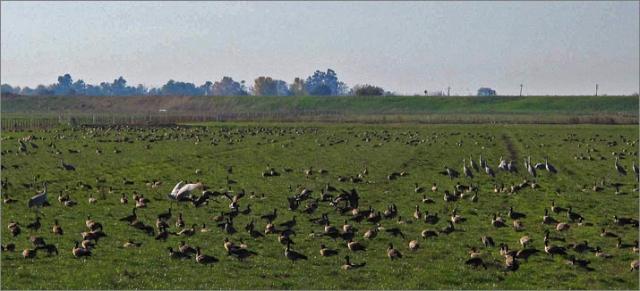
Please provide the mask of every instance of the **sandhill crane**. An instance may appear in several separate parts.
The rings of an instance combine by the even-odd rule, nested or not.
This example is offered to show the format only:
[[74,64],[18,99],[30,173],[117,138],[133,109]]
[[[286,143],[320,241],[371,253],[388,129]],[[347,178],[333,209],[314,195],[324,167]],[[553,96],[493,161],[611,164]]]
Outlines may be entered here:
[[465,174],[466,177],[473,178],[473,175],[470,169],[468,167],[467,169],[466,163],[466,159],[463,159],[463,169],[462,169],[464,174]]
[[495,175],[494,171],[490,168],[488,164],[485,163],[485,171],[487,174],[488,175],[494,178],[495,176]]
[[620,175],[624,176],[626,175],[626,171],[619,163],[619,158],[620,157],[616,156],[615,164],[614,165],[616,170],[619,174]]
[[508,171],[507,164],[507,162],[503,159],[502,155],[500,158],[500,162],[499,163],[498,168],[503,170]]
[[479,167],[478,166],[472,158],[470,155],[469,159],[471,168],[472,168],[477,171],[479,170]]
[[526,158],[525,161],[525,166],[528,172],[531,176],[536,177],[536,172],[535,168],[531,165],[530,159],[530,155],[527,160]]
[[43,186],[44,187],[43,191],[39,192],[34,196],[29,199],[28,203],[28,207],[30,208],[35,206],[36,207],[48,206],[49,204],[47,194],[47,183],[45,182],[44,181]]

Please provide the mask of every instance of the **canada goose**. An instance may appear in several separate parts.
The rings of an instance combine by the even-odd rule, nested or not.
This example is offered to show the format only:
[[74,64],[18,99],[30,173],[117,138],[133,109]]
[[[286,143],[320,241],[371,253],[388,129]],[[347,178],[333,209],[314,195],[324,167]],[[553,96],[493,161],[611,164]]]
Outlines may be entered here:
[[446,202],[452,202],[457,200],[457,197],[455,195],[451,195],[448,190],[445,190],[443,195],[443,200]]
[[420,193],[424,192],[424,188],[418,185],[418,183],[414,183],[414,192],[416,193]]
[[30,223],[26,226],[27,228],[32,230],[37,231],[39,230],[41,226],[40,217],[38,216],[37,215],[34,222]]
[[450,218],[451,222],[455,224],[463,222],[467,219],[463,217],[459,215],[458,215],[456,210],[455,207]]
[[481,239],[482,243],[486,246],[484,247],[491,247],[495,246],[494,240],[489,236],[482,236]]
[[365,247],[361,244],[358,242],[356,242],[351,239],[347,241],[347,246],[349,250],[354,252],[361,251],[366,251],[366,247]]
[[265,227],[265,235],[270,234],[276,233],[277,231],[274,224],[270,222]]
[[20,234],[21,233],[21,229],[18,223],[16,222],[10,222],[7,227],[8,227],[9,230],[14,237]]
[[[165,220],[165,221],[171,218],[172,216],[172,212],[171,206],[167,211],[159,214],[157,216],[158,219]],[[135,208],[134,209],[135,211]]]
[[552,212],[557,213],[563,212],[568,210],[565,208],[560,207],[555,205],[555,201],[553,199],[551,202],[551,208]]
[[392,243],[389,243],[388,245],[387,252],[387,256],[392,260],[402,258],[402,255],[400,251],[394,248]]
[[630,263],[630,271],[639,270],[640,266],[640,260],[635,260]]
[[172,247],[167,247],[167,249],[169,252],[169,254],[170,258],[175,259],[186,259],[190,258],[190,256],[181,252],[177,251],[174,251]]
[[510,207],[508,212],[508,216],[512,219],[516,219],[525,218],[526,216],[525,214],[513,211],[513,207]]
[[12,198],[10,198],[8,193],[4,192],[3,195],[4,196],[3,203],[7,204],[11,204],[17,202],[17,200]]
[[123,245],[124,248],[133,248],[140,247],[142,244],[143,243],[137,242],[132,241],[134,240],[128,239]]
[[470,265],[474,267],[478,267],[481,266],[485,269],[487,269],[487,268],[482,258],[478,257],[474,257],[474,258],[467,259],[465,262],[466,265]]
[[568,223],[564,223],[560,222],[561,223],[557,223],[556,228],[557,231],[565,231],[570,229],[570,225]]
[[432,237],[437,237],[438,235],[438,233],[434,230],[426,229],[421,232],[421,237],[425,239]]
[[639,225],[638,220],[632,218],[620,217],[619,217],[616,215],[613,216],[614,220],[614,223],[617,225],[623,226],[629,224],[636,227]]
[[439,220],[438,215],[437,213],[431,214],[428,213],[428,211],[425,211],[424,220],[426,223],[431,224],[436,224]]
[[512,271],[513,271],[517,270],[519,266],[519,262],[517,261],[516,256],[512,255],[506,255],[505,258],[505,270]]
[[85,220],[85,224],[88,229],[92,231],[98,229],[102,229],[102,227],[100,223],[98,223],[92,219],[90,215],[87,215],[87,219]]
[[498,217],[497,214],[493,214],[491,221],[492,226],[497,227],[504,227],[506,226],[504,222],[501,217]]
[[122,221],[125,221],[131,223],[137,220],[136,208],[133,208],[132,210],[132,214],[127,216],[120,219],[118,220]]
[[409,241],[408,245],[410,250],[412,251],[416,251],[420,246],[418,241],[416,240],[412,240],[410,241]]
[[343,233],[352,233],[353,229],[352,225],[350,224],[348,224],[347,220],[344,220],[344,223],[342,227]]
[[274,208],[273,213],[269,213],[261,216],[261,217],[259,218],[264,219],[270,222],[276,219],[277,217],[277,208]]
[[584,218],[581,215],[572,211],[572,207],[569,207],[567,213],[567,218],[571,221],[580,220],[578,219]]
[[545,248],[544,246],[545,253],[552,255],[552,256],[557,255],[566,255],[566,249],[563,247],[549,245],[547,241],[545,241],[544,244]]
[[433,192],[437,192],[438,190],[437,184],[435,183],[434,182],[431,188],[432,193]]
[[52,233],[54,233],[56,235],[63,235],[63,233],[64,233],[62,228],[59,224],[57,219],[54,219],[54,224],[52,228]]
[[[155,237],[155,240],[159,240],[166,241],[167,238],[170,233],[167,231],[167,227],[163,227],[161,228],[160,228],[158,233]],[[174,233],[173,233],[174,235],[176,234]]]
[[72,254],[77,258],[87,256],[91,256],[91,251],[85,248],[79,246],[79,242],[77,241],[75,241],[75,246],[72,250]]
[[285,227],[287,228],[291,228],[295,226],[297,222],[296,220],[296,216],[294,215],[291,220],[289,220],[285,222],[279,224],[279,226]]
[[80,242],[80,246],[85,249],[89,250],[97,245],[92,241],[89,239],[84,239]]
[[10,252],[14,252],[15,250],[15,244],[13,243],[9,243],[6,245],[2,245],[2,252],[6,252],[4,251]]
[[463,159],[463,166],[462,170],[466,177],[471,178],[473,178],[473,174],[471,170],[466,166],[466,159]]
[[215,257],[203,254],[199,247],[196,247],[196,262],[199,264],[203,264],[205,265],[214,263],[218,261]]
[[35,249],[24,249],[22,253],[22,256],[26,259],[32,259],[36,257],[37,250]]
[[448,221],[448,225],[444,227],[440,230],[440,234],[441,233],[447,234],[447,235],[455,230],[453,223],[450,221]]
[[354,264],[350,262],[350,257],[348,256],[346,256],[344,258],[346,263],[341,266],[341,269],[345,270],[349,270],[362,267],[366,265],[366,263],[365,262],[358,264]]
[[595,255],[596,257],[605,258],[611,258],[614,257],[610,254],[604,253],[601,249],[600,247],[596,247],[595,250]]
[[578,243],[573,244],[569,244],[568,246],[575,251],[578,252],[582,253],[583,252],[592,250],[592,248],[588,245],[588,241],[585,240],[585,241]]
[[36,236],[31,236],[29,239],[33,246],[37,248],[46,244],[44,240],[44,238]]
[[308,259],[307,256],[297,252],[290,249],[290,243],[288,243],[286,248],[284,252],[284,256],[288,259],[295,262],[296,261],[302,259],[302,260],[306,260]]
[[526,235],[522,237],[521,237],[519,241],[522,247],[524,248],[531,242],[531,238],[527,235]]
[[321,244],[320,247],[320,252],[321,256],[325,257],[334,256],[332,255],[337,255],[338,251],[336,250],[331,249],[327,248],[324,244]]
[[366,239],[370,240],[375,238],[377,236],[378,232],[378,226],[374,226],[373,228],[368,230],[364,233],[363,238]]
[[600,236],[603,237],[618,237],[618,235],[616,234],[605,230],[605,228],[602,228],[601,231]]
[[93,198],[93,194],[89,194],[88,202],[89,204],[93,204],[97,203],[97,200],[94,196]]
[[432,199],[427,197],[426,194],[424,196],[423,194],[422,203],[428,204],[432,204],[436,202]]
[[195,233],[195,227],[198,225],[193,223],[191,228],[187,228],[183,229],[177,233],[177,235],[182,236],[193,236]]
[[471,247],[468,252],[469,256],[472,258],[476,257],[480,257],[481,255],[481,254],[477,249],[476,247]]
[[557,224],[558,221],[552,217],[548,215],[548,212],[546,208],[545,208],[544,212],[544,216],[542,218],[542,224]]
[[515,231],[522,231],[524,228],[523,223],[519,220],[513,220],[513,227]]
[[185,241],[181,241],[179,244],[178,249],[179,252],[189,255],[190,254],[194,254],[196,253],[196,249],[186,244]]
[[122,193],[122,195],[120,199],[120,203],[123,204],[128,204],[128,199],[124,193]]
[[565,261],[566,264],[583,268],[590,270],[593,270],[587,266],[591,263],[590,262],[589,260],[576,259],[575,256],[571,255],[569,259]]
[[175,223],[177,229],[178,228],[183,228],[185,226],[185,222],[183,218],[182,213],[179,213],[179,215]]

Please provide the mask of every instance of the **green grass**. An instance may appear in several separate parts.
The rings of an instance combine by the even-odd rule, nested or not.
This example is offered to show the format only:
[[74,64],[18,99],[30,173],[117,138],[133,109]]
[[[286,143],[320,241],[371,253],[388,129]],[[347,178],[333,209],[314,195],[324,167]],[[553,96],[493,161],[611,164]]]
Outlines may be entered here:
[[[615,249],[615,240],[598,236],[601,226],[622,236],[626,244],[638,238],[638,228],[612,226],[612,215],[639,218],[638,193],[632,191],[637,185],[632,175],[620,177],[615,173],[613,152],[626,154],[620,162],[630,173],[632,161],[638,161],[638,126],[419,125],[295,124],[212,123],[199,127],[112,130],[76,129],[7,133],[2,133],[2,176],[12,184],[7,191],[19,203],[2,205],[2,244],[14,242],[19,250],[29,247],[28,235],[40,235],[60,249],[60,255],[49,257],[41,252],[34,260],[24,260],[19,253],[2,253],[1,289],[415,289],[639,289],[638,272],[629,272],[629,263],[639,257],[629,249]],[[234,224],[240,232],[228,237],[237,242],[242,237],[258,255],[242,263],[226,256],[222,244],[225,235],[217,228],[208,233],[199,233],[185,240],[221,261],[204,267],[192,261],[174,261],[167,256],[166,247],[176,247],[182,238],[172,236],[167,242],[159,242],[117,220],[130,213],[132,205],[121,205],[118,200],[122,192],[130,198],[134,190],[152,199],[148,208],[137,212],[145,223],[153,225],[156,215],[167,210],[170,203],[164,198],[177,181],[199,179],[213,189],[226,188],[227,165],[234,165],[230,178],[239,182],[232,189],[266,194],[264,200],[245,198],[240,199],[241,210],[250,203],[253,213],[236,217]],[[309,238],[310,231],[320,232],[323,228],[307,221],[327,211],[333,224],[340,226],[344,219],[325,203],[312,215],[286,210],[289,185],[302,185],[314,190],[313,197],[317,197],[325,183],[344,189],[357,188],[361,197],[361,208],[372,207],[382,212],[390,202],[396,204],[402,217],[410,221],[415,205],[444,217],[435,227],[420,221],[398,226],[395,219],[381,221],[382,226],[402,228],[407,240],[381,233],[373,241],[363,241],[362,234],[373,225],[365,222],[354,224],[360,230],[355,238],[368,246],[368,252],[351,254],[352,261],[368,263],[364,268],[346,272],[340,269],[343,256],[349,253],[341,239]],[[520,236],[531,235],[535,249],[543,250],[542,236],[545,229],[551,229],[552,235],[566,237],[566,242],[551,241],[560,245],[585,240],[615,256],[608,260],[597,258],[592,253],[574,254],[578,257],[591,260],[594,271],[588,272],[565,265],[562,258],[540,253],[521,263],[517,272],[506,272],[492,265],[488,270],[470,268],[464,264],[469,246],[480,246],[480,235],[487,234],[517,250]],[[277,224],[298,216],[294,249],[309,256],[309,260],[292,263],[283,256],[283,248],[273,235],[255,241],[242,231],[245,224],[255,217],[258,230],[263,230],[266,223],[257,217],[279,207]],[[547,156],[560,172],[555,176],[542,171],[537,179],[541,189],[525,189],[513,195],[492,193],[494,183],[514,184],[528,178],[523,172],[522,161],[528,154],[535,163]],[[552,198],[562,207],[571,206],[594,226],[572,226],[567,233],[559,233],[540,223],[544,208],[549,206]],[[27,209],[26,202],[35,191],[22,187],[36,175],[49,182],[49,196],[52,206],[43,209],[43,228],[36,234],[25,227],[36,215]],[[102,239],[89,259],[75,259],[71,253],[74,240],[79,240],[87,214],[103,224],[108,237]],[[437,173],[446,165],[460,171],[463,158],[481,154],[498,173],[496,180],[477,172],[474,179],[450,179]],[[220,198],[201,209],[185,204],[173,205],[172,231],[176,213],[182,212],[187,223],[205,224],[214,229],[213,216],[228,210],[228,200]],[[419,239],[420,232],[425,228],[441,229],[454,206],[468,219],[457,227],[461,230],[421,243],[421,249],[414,253],[407,249],[408,239]],[[467,199],[447,204],[442,199],[442,189],[451,189],[456,182],[480,185],[479,202],[473,203]],[[490,225],[490,215],[498,211],[505,217],[509,206],[526,214],[524,231],[516,232],[511,227],[496,229]],[[514,176],[496,170],[499,156],[510,156],[504,137],[512,142],[520,172]],[[429,189],[432,182],[439,185],[439,193],[426,193],[437,201],[434,205],[421,204],[422,195],[413,192],[413,182]],[[369,168],[368,183],[356,184],[337,182],[337,175],[356,175],[365,165]],[[29,148],[29,154],[16,154],[18,139],[31,134],[36,136],[37,149]],[[598,194],[590,191],[592,184],[605,177],[609,183],[623,183],[621,196],[610,186]],[[295,171],[278,177],[264,178],[260,174],[268,164],[279,170],[287,166]],[[70,196],[80,204],[68,209],[57,202],[56,197],[67,185]],[[392,263],[386,256],[387,242],[393,242],[405,257]],[[497,248],[482,249],[485,260],[499,264],[504,262]],[[340,251],[338,257],[320,258],[318,251],[321,242]],[[14,239],[5,227],[11,219],[23,224],[23,233]],[[54,217],[59,220],[66,232],[60,238],[49,233]],[[328,169],[328,174],[305,178],[303,168]],[[140,249],[124,249],[119,246],[128,238],[144,243]],[[60,157],[77,167],[75,173],[57,169]],[[404,170],[410,174],[393,181],[385,179],[390,172]],[[163,184],[157,191],[147,187],[144,180],[163,180]],[[100,186],[113,188],[115,193],[103,195],[95,190]],[[92,185],[94,190],[76,189],[79,180]],[[100,200],[95,206],[87,203],[89,192]],[[47,145],[53,141],[62,154],[56,156]],[[122,185],[122,177],[135,181],[133,186]],[[594,161],[573,158],[590,153]],[[95,177],[106,178],[106,184],[98,185]],[[566,221],[565,215],[552,214],[557,220]],[[69,154],[68,149],[80,149],[80,154]],[[413,145],[406,142],[415,139],[423,142]],[[195,175],[195,169],[202,169],[202,175]],[[127,136],[131,142],[118,142]],[[100,155],[95,153],[96,147],[104,152]],[[114,154],[115,147],[123,152]]]
[[384,96],[319,96],[265,97],[261,96],[171,97],[164,96],[118,97],[65,96],[59,97],[19,96],[21,97],[2,97],[2,113],[11,113],[92,112],[139,113],[156,112],[160,109],[166,109],[170,112],[260,113],[279,113],[312,111],[317,112],[329,112],[352,115],[381,114],[550,114],[570,114],[574,115],[595,114],[617,114],[638,116],[638,96],[542,96],[514,97],[503,96],[483,97]]

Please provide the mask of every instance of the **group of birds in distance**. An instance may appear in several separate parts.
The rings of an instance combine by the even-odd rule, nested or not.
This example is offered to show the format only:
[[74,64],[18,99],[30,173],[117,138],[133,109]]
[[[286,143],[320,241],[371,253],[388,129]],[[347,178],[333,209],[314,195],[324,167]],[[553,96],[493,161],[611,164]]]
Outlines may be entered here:
[[[151,200],[134,191],[130,201],[128,194],[116,194],[122,207],[132,207],[131,213],[118,221],[145,233],[157,241],[164,242],[171,236],[183,237],[180,244],[174,247],[166,245],[167,255],[175,259],[193,260],[200,264],[212,264],[219,261],[215,256],[206,254],[200,247],[187,244],[188,238],[201,233],[220,231],[226,235],[222,244],[226,254],[243,261],[259,254],[243,240],[233,242],[232,238],[238,231],[233,219],[240,215],[252,217],[242,230],[257,241],[274,236],[282,246],[282,256],[290,261],[309,260],[309,255],[293,249],[297,221],[295,213],[309,216],[309,222],[317,226],[318,231],[311,232],[308,237],[315,238],[329,237],[334,240],[341,239],[348,253],[367,252],[366,241],[375,240],[381,232],[396,237],[416,237],[407,240],[406,248],[387,243],[386,256],[391,260],[401,260],[404,252],[416,252],[427,241],[455,233],[466,220],[455,207],[448,217],[439,217],[437,213],[420,210],[420,204],[444,203],[454,205],[460,201],[478,202],[479,186],[474,184],[464,185],[458,181],[452,189],[442,189],[434,182],[429,189],[415,183],[416,203],[411,219],[404,219],[394,203],[382,210],[361,206],[361,194],[354,188],[349,190],[339,189],[328,183],[318,191],[299,185],[295,187],[289,186],[292,195],[282,200],[282,208],[295,214],[291,219],[277,223],[282,217],[280,207],[255,217],[248,203],[244,208],[240,205],[247,199],[259,200],[265,197],[246,190],[232,191],[230,186],[236,183],[228,177],[233,174],[233,166],[227,166],[227,189],[213,190],[202,182],[179,182],[163,197],[169,205],[168,210],[156,215],[155,225],[143,221],[136,212],[147,207]],[[577,254],[592,253],[595,258],[612,259],[600,246],[592,246],[586,241],[557,245],[552,240],[565,241],[547,230],[541,235],[544,248],[539,250],[532,246],[533,235],[522,235],[518,241],[520,249],[512,249],[504,242],[498,244],[499,253],[505,259],[499,268],[515,272],[523,261],[534,255],[563,256],[567,265],[590,270],[591,260],[578,258]],[[594,226],[572,207],[562,207],[552,202],[540,217],[540,223],[549,226],[557,233],[569,232],[573,227]],[[493,184],[493,192],[514,194],[525,189],[537,189],[541,186],[534,179],[540,175],[556,175],[559,170],[545,157],[542,162],[534,163],[527,156],[522,167],[524,175],[530,177],[523,181],[509,186]],[[108,236],[103,223],[87,215],[85,221],[86,229],[69,249],[69,254],[77,258],[87,258],[99,250],[97,246],[100,240]],[[229,201],[228,208],[211,218],[219,230],[211,229],[205,225],[187,224],[185,214],[172,212],[172,205],[183,203],[197,208],[207,206],[211,200],[222,200]],[[24,225],[30,233],[29,240],[32,246],[22,249],[22,257],[34,260],[39,252],[58,256],[58,246],[48,243],[40,233],[42,226],[40,215],[36,215],[35,220]],[[496,173],[488,161],[480,156],[477,162],[473,158],[464,159],[460,171],[446,166],[440,173],[453,180],[462,177],[472,179],[479,174],[494,178]],[[37,214],[43,207],[56,207],[50,202],[47,182],[42,183],[42,189],[24,202],[10,197],[10,183],[6,177],[2,181],[3,204],[24,204],[25,208],[35,209]],[[495,212],[487,223],[496,228],[512,227],[516,233],[524,229],[521,219],[531,214],[519,212],[510,207],[505,217]],[[474,268],[488,268],[489,262],[478,247],[470,247],[464,264]],[[622,236],[602,227],[599,236],[616,240],[616,247],[638,253],[639,245],[637,240],[631,244],[623,242]],[[638,231],[638,217],[620,217],[616,215],[610,218],[610,224],[623,227],[632,226],[626,231]],[[338,176],[336,182],[357,184],[368,181],[369,169],[365,166],[359,173],[349,176]],[[501,157],[495,170],[515,174],[520,171],[514,161],[506,160]],[[78,203],[65,191],[60,191],[57,198],[60,207],[72,207]],[[418,234],[403,233],[402,224],[424,223],[425,229]],[[29,143],[36,148],[34,135],[19,140],[18,154],[26,154]],[[6,225],[12,237],[18,237],[23,231],[23,224],[12,220]],[[366,267],[366,262],[353,262],[348,254],[340,267],[345,270]],[[318,243],[318,255],[325,257],[338,255],[341,251]],[[627,176],[627,171],[617,156],[610,170],[620,176]],[[497,240],[487,234],[477,238],[485,248],[495,248]],[[308,168],[301,171],[306,177],[328,174],[329,170]],[[57,218],[50,227],[52,235],[67,235]],[[282,172],[269,166],[261,175],[266,179],[282,176]],[[124,248],[139,248],[145,242],[128,239],[122,243]],[[321,204],[327,205],[335,214],[323,213],[318,217],[312,217]],[[385,177],[390,181],[409,175],[407,172],[392,172]],[[150,188],[162,191],[164,186],[161,181],[145,181]],[[16,251],[16,243],[2,244],[2,253]],[[76,166],[60,161],[62,171],[76,171]],[[628,265],[629,271],[638,270],[639,262],[636,258]],[[604,191],[605,184],[593,184],[593,192]],[[639,173],[637,164],[633,161],[632,170],[637,182]],[[88,204],[98,204],[100,200],[92,195],[88,198]],[[399,226],[382,226],[380,222],[391,223],[395,221]],[[428,197],[427,192],[442,197],[441,203],[436,198]],[[266,224],[263,229],[259,227],[256,218]],[[435,227],[441,220],[445,220],[445,226]],[[29,190],[36,186],[35,181],[28,186]],[[135,183],[123,178],[123,184]],[[357,229],[367,225],[369,229],[362,231]],[[289,174],[295,170],[284,168]],[[52,141],[48,147],[56,148]],[[616,184],[616,194],[621,184]],[[341,226],[336,220],[344,221]]]

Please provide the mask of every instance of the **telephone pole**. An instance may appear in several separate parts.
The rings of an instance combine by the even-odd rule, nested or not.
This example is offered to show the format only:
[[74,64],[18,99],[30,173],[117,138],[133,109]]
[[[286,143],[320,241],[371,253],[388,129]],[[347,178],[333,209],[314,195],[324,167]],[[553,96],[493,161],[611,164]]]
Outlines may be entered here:
[[595,96],[598,96],[598,90],[599,86],[596,82],[595,91]]
[[519,96],[521,97],[522,96],[523,84],[520,84],[520,92]]
[[450,91],[451,87],[448,87],[447,90],[447,96],[450,96]]

